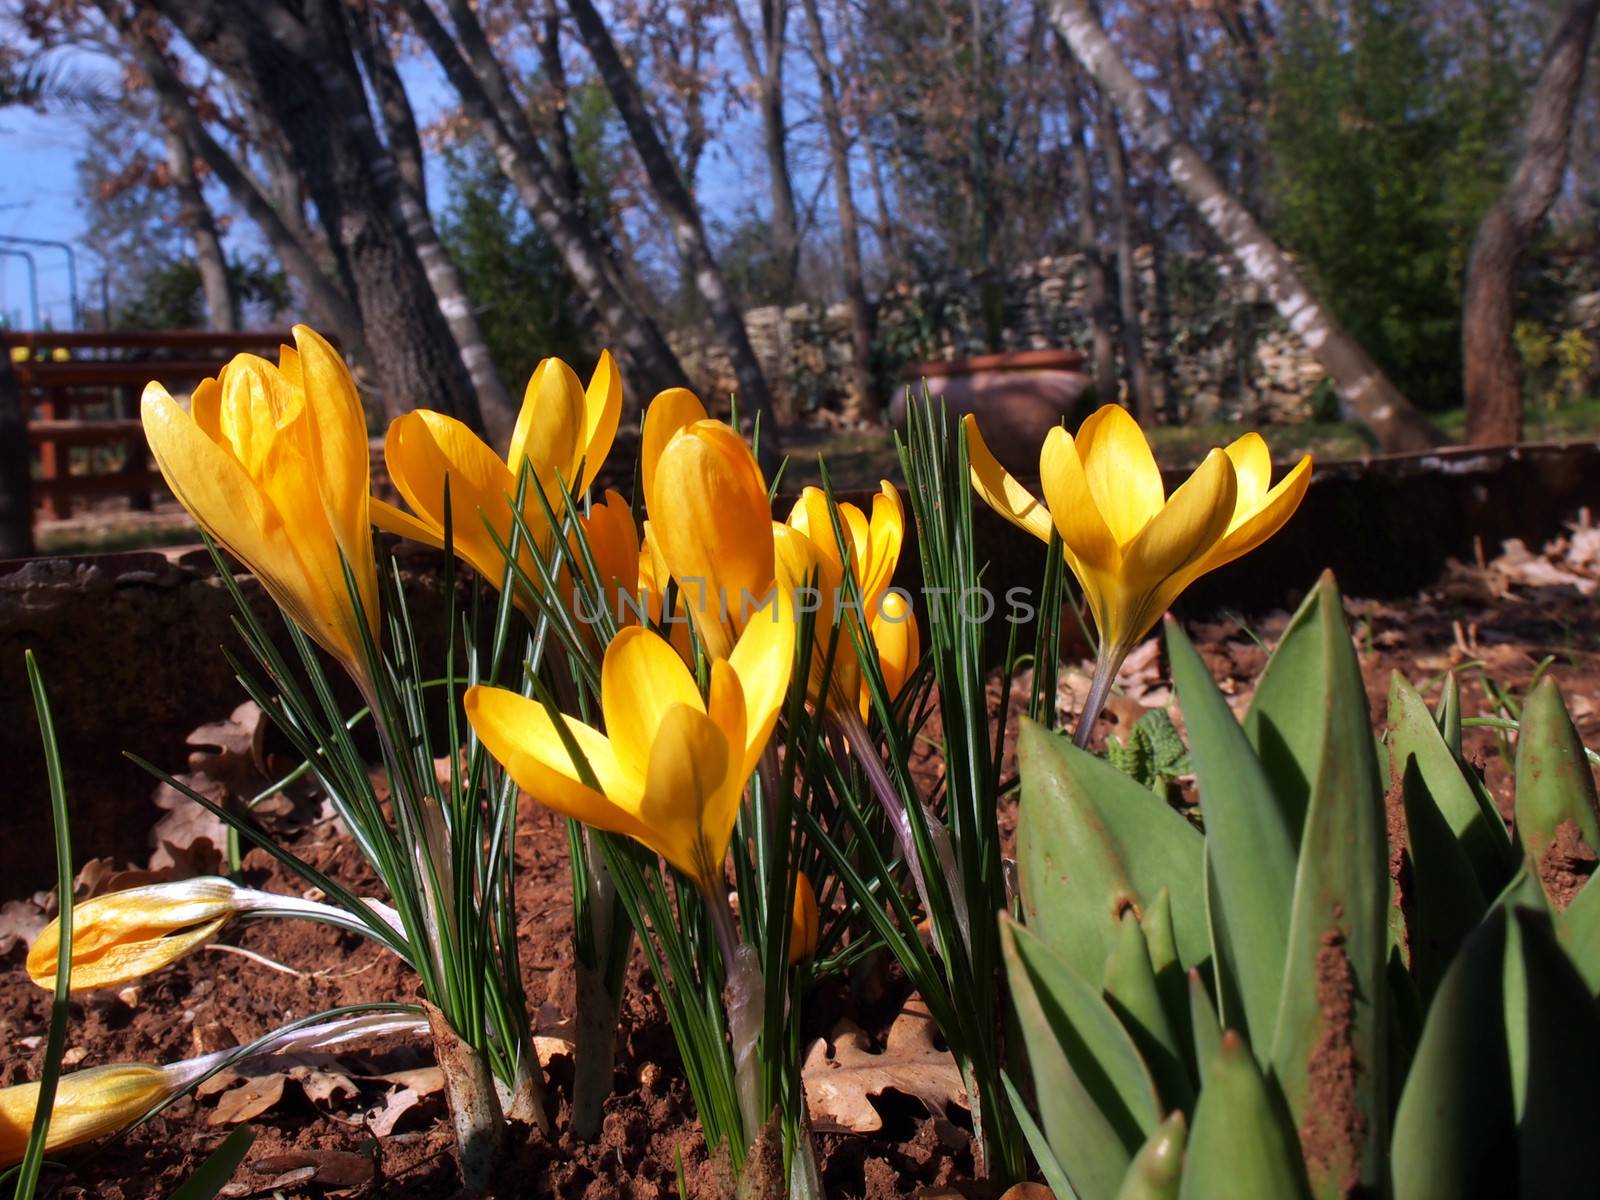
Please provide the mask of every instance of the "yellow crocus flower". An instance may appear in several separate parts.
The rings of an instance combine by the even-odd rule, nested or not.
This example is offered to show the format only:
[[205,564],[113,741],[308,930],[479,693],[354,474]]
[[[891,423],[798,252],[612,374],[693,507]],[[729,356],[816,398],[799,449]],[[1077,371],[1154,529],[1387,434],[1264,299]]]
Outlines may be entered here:
[[[186,510],[222,547],[248,567],[283,611],[360,681],[368,680],[361,622],[376,640],[379,619],[377,577],[368,515],[369,461],[365,421],[353,380],[343,360],[324,339],[304,325],[294,326],[295,348],[282,347],[278,365],[253,355],[238,354],[215,379],[204,380],[195,390],[186,413],[158,382],[147,384],[141,406],[143,428],[162,475]],[[340,556],[354,577],[360,605],[352,604]]]
[[[587,490],[608,455],[618,427],[622,403],[622,383],[612,356],[604,350],[586,389],[566,362],[552,357],[540,362],[529,380],[508,451],[503,460],[473,430],[455,418],[430,410],[415,410],[394,419],[383,446],[388,473],[412,512],[373,499],[371,520],[383,530],[442,549],[445,523],[445,481],[448,476],[453,551],[496,588],[504,578],[506,560],[495,538],[509,547],[514,526],[512,511],[523,463],[527,462],[552,511],[559,517],[563,509],[557,475],[575,498]],[[524,498],[522,518],[546,551],[548,527],[540,501],[531,491]],[[537,579],[530,558],[518,558],[531,578]]]
[[690,614],[708,658],[726,658],[760,600],[767,595],[775,580],[774,537],[765,480],[749,446],[728,424],[707,418],[701,402],[683,388],[658,394],[646,413],[641,442],[641,474],[645,490],[649,537],[661,564],[677,583],[681,605]]
[[813,885],[804,871],[797,873],[792,906],[790,942],[788,950],[788,963],[793,966],[812,958],[816,952],[820,935],[820,912]]
[[709,895],[722,885],[723,864],[744,787],[768,741],[784,699],[792,668],[794,636],[793,607],[779,599],[752,615],[728,658],[712,660],[709,696],[703,698],[680,654],[660,636],[638,625],[620,631],[602,661],[600,701],[606,732],[564,716],[564,728],[587,763],[589,776],[579,768],[544,704],[508,690],[478,684],[467,691],[464,706],[473,729],[522,789],[548,807],[599,829],[631,836],[667,860]]
[[[59,1078],[45,1145],[47,1153],[105,1136],[135,1122],[188,1083],[183,1072],[140,1063],[121,1063],[62,1074]],[[0,1167],[8,1167],[22,1161],[38,1107],[40,1083],[32,1082],[0,1088]]]
[[[882,597],[869,625],[870,634],[877,653],[888,696],[891,701],[897,698],[920,661],[921,651],[919,631],[910,600],[901,591],[888,591]],[[859,707],[864,720],[870,712],[870,691],[862,681]]]
[[[1245,554],[1278,531],[1297,508],[1310,481],[1311,459],[1307,454],[1274,486],[1269,486],[1272,468],[1269,449],[1259,434],[1249,432],[1224,448],[1214,450],[1169,498],[1149,444],[1133,417],[1117,405],[1107,405],[1088,417],[1075,439],[1061,427],[1049,431],[1039,456],[1043,505],[1004,470],[984,443],[973,416],[964,417],[972,485],[989,506],[1019,528],[1047,541],[1053,525],[1061,537],[1066,561],[1082,587],[1102,640],[1096,680],[1103,694],[1128,651],[1153,627],[1177,596],[1198,577]],[[1093,695],[1079,736],[1085,737],[1099,706]]]

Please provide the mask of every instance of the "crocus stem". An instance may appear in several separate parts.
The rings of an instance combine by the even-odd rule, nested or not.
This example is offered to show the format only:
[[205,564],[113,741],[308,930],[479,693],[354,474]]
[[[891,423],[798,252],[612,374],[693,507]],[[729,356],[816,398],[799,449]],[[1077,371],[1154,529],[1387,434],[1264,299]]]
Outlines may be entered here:
[[1097,659],[1088,694],[1074,736],[1074,744],[1080,748],[1087,748],[1096,722],[1108,698],[1127,651],[1103,641]]
[[849,745],[853,752],[848,760],[860,765],[867,777],[869,786],[884,810],[911,875],[925,914],[931,918],[932,910],[922,863],[916,851],[915,839],[904,800],[890,778],[856,711],[840,705],[832,714],[835,729]]
[[585,830],[582,836],[588,889],[587,902],[583,909],[589,925],[586,937],[577,938],[579,953],[575,955],[576,979],[576,1045],[574,1071],[572,1124],[576,1135],[590,1141],[600,1134],[604,1100],[612,1093],[616,1038],[625,967],[632,944],[632,932],[593,832]]
[[482,1055],[458,1035],[439,1008],[424,1002],[435,1045],[437,1061],[445,1082],[446,1096],[457,1141],[462,1181],[469,1190],[487,1191],[494,1182],[506,1148],[505,1122],[494,1079]]
[[757,1053],[764,999],[764,984],[759,957],[754,947],[740,940],[735,921],[725,890],[713,886],[702,889],[720,944],[724,965],[723,1001],[734,1058],[735,1079],[746,1146],[758,1135],[764,1123],[760,1098],[760,1065]]

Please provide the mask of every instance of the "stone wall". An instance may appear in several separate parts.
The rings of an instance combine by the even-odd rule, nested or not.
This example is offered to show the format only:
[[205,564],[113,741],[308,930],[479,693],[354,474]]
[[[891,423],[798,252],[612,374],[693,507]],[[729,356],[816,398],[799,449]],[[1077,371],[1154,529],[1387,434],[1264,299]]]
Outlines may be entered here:
[[[1143,314],[1147,355],[1167,372],[1175,402],[1185,420],[1246,416],[1255,421],[1292,421],[1306,416],[1323,373],[1303,344],[1286,327],[1258,290],[1209,260],[1191,259],[1169,269],[1168,336],[1161,338],[1153,310]],[[878,297],[873,369],[884,404],[893,390],[907,385],[906,367],[921,360],[958,358],[991,352],[982,280],[959,274],[943,281],[895,285]],[[746,327],[782,409],[793,415],[838,407],[853,354],[845,304],[756,307],[746,313]],[[1083,256],[1042,257],[1009,273],[994,308],[1000,315],[1001,350],[1090,348]],[[676,330],[669,338],[703,397],[726,397],[736,389],[726,354],[708,327]],[[1155,295],[1151,256],[1147,247],[1138,255],[1145,295]]]

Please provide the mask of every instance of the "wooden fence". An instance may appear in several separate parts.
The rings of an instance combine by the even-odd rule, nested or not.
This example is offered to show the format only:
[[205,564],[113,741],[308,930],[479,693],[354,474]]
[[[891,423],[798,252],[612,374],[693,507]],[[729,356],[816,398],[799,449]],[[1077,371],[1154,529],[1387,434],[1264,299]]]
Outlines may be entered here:
[[133,508],[147,509],[166,486],[151,464],[138,417],[140,395],[148,381],[158,379],[172,392],[182,394],[218,370],[233,354],[247,350],[275,359],[278,345],[293,342],[288,330],[256,330],[225,333],[200,330],[91,332],[0,331],[0,348],[13,362],[28,419],[28,433],[37,457],[33,483],[36,517],[67,517],[79,503],[125,495]]

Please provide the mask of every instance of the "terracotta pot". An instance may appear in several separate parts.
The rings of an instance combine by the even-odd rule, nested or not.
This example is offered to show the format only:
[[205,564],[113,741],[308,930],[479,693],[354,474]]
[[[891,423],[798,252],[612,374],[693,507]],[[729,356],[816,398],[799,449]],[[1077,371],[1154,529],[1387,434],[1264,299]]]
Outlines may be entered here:
[[[1037,475],[1039,447],[1049,429],[1072,417],[1090,384],[1090,377],[1081,370],[1085,356],[1074,350],[1039,350],[988,355],[950,361],[928,361],[910,365],[902,376],[917,394],[925,381],[930,396],[942,396],[953,418],[974,413],[989,447],[1006,467],[1018,475]],[[897,426],[904,421],[905,397],[903,390],[891,404],[891,418]]]

